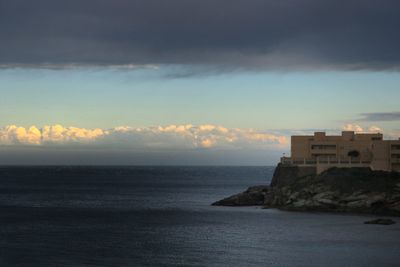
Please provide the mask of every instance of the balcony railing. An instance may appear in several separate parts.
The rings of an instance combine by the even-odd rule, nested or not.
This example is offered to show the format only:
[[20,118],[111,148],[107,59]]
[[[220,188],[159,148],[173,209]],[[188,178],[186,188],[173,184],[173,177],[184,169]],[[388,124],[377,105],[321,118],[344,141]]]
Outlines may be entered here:
[[282,157],[281,159],[281,163],[285,165],[309,165],[311,166],[321,164],[343,165],[367,165],[371,164],[371,160],[349,159],[335,158],[329,157],[331,158],[323,158],[325,157],[315,159],[299,158]]

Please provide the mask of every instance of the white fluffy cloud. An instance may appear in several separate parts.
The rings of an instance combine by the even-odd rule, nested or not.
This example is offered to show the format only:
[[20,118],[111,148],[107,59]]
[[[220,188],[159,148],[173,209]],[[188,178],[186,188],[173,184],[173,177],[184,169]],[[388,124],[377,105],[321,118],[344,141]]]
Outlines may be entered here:
[[367,131],[373,133],[382,133],[383,131],[384,130],[379,127],[375,126],[370,126]]
[[93,129],[93,130],[81,128],[71,127],[64,127],[60,125],[49,126],[45,126],[40,129],[35,126],[28,127],[30,128],[19,127],[15,125],[9,125],[4,127],[0,128],[0,144],[5,145],[14,145],[18,144],[31,145],[42,145],[48,143],[55,143],[78,142],[92,141],[99,137],[105,136],[106,132],[101,129]]
[[45,126],[41,128],[34,126],[28,128],[11,125],[0,128],[0,145],[35,145],[39,146],[52,145],[67,145],[73,143],[89,145],[117,145],[127,147],[141,147],[161,149],[164,148],[259,148],[284,147],[288,145],[288,138],[282,135],[277,135],[249,129],[229,128],[213,125],[174,125],[150,127],[136,128],[125,126],[117,127],[110,129],[90,129],[74,127],[65,127],[61,125]]
[[343,128],[344,131],[352,131],[362,133],[362,132],[369,133],[382,133],[383,131],[384,130],[379,127],[375,126],[371,126],[365,127],[365,128],[357,124],[351,123],[344,125]]

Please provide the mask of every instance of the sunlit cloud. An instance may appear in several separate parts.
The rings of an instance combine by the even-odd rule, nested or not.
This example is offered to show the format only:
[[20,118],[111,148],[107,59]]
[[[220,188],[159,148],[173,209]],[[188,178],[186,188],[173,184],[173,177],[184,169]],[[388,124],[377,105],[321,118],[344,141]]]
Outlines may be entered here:
[[244,148],[262,149],[275,148],[282,148],[288,146],[288,138],[283,135],[278,135],[266,132],[251,129],[231,128],[209,124],[199,125],[185,124],[187,125],[175,125],[144,127],[137,127],[121,126],[109,129],[90,129],[75,127],[65,127],[61,125],[45,126],[40,128],[36,126],[32,126],[28,128],[12,125],[5,126],[0,129],[0,145],[22,145],[41,146],[62,145],[66,146],[72,144],[96,146],[104,146],[115,145],[119,147],[132,148],[138,147],[160,149],[164,148],[177,149],[193,149],[200,148],[204,149],[221,148],[227,149]]
[[370,125],[362,126],[358,124],[354,123],[349,123],[345,125],[344,125],[342,129],[342,130],[347,131],[354,131],[358,133],[379,133],[383,134],[385,139],[394,140],[398,140],[400,137],[400,130],[396,129],[389,130],[385,129],[382,128],[375,125]]
[[383,131],[383,129],[377,126],[372,126],[368,127],[368,128],[367,132],[374,133],[382,133]]
[[354,123],[349,123],[345,125],[344,125],[342,129],[342,130],[347,131],[353,131],[359,133],[382,133],[384,132],[383,129],[377,126],[373,125],[364,127]]

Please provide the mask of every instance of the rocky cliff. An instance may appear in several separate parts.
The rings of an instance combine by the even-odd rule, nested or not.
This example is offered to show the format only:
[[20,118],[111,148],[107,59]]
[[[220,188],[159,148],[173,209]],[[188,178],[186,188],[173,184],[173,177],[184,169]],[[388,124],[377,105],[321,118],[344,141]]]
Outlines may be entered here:
[[270,186],[264,186],[252,187],[244,192],[222,200],[215,203],[212,205],[233,206],[239,206],[262,205],[268,208],[276,208],[288,210],[305,211],[321,211],[344,212],[368,213],[400,216],[400,174],[378,171],[373,171],[367,168],[354,168],[348,169],[332,168],[316,176],[314,168],[303,168],[278,165],[276,169],[272,180]]

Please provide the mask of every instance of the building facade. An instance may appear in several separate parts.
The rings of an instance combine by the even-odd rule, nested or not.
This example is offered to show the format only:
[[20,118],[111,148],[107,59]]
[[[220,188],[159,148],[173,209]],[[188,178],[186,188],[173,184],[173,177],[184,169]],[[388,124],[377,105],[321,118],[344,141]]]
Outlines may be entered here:
[[310,136],[291,136],[291,157],[283,157],[280,163],[299,166],[315,166],[318,174],[332,167],[350,168],[351,167],[369,167],[373,170],[394,171],[400,171],[400,140],[383,140],[383,135],[379,133],[357,133],[350,131],[345,131],[339,136],[329,136],[324,132],[317,132]]

